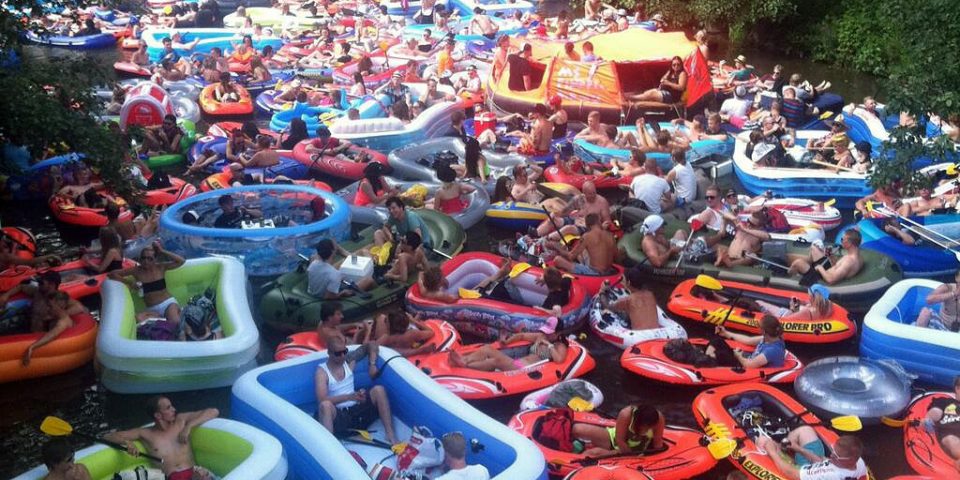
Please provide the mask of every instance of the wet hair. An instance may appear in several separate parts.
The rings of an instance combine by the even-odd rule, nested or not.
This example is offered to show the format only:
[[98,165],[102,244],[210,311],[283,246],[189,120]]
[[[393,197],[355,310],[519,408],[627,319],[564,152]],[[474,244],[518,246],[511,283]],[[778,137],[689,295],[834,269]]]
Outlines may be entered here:
[[640,426],[644,426],[651,427],[656,425],[660,420],[660,413],[655,407],[645,404],[641,404],[634,407],[631,422],[635,427]]
[[406,208],[405,207],[405,203],[400,197],[396,196],[391,196],[386,200],[385,204],[388,208],[392,205],[395,205],[402,209]]
[[231,80],[231,76],[229,72],[221,72],[220,75],[220,82],[223,83],[227,83]]
[[326,238],[319,241],[316,246],[316,250],[319,257],[323,260],[327,260],[333,256],[334,250],[334,245],[332,239]]
[[[290,129],[287,139],[288,142],[293,143],[303,140],[309,137],[306,124],[301,118],[295,118],[291,120],[289,125]],[[269,138],[268,136],[263,138]]]
[[387,318],[388,330],[390,334],[398,335],[407,331],[411,322],[404,311],[395,311],[388,313]]
[[456,180],[456,173],[453,168],[445,164],[441,164],[437,166],[436,172],[437,176],[440,181],[446,183],[452,182]]
[[607,124],[609,125],[605,125],[605,132],[609,138],[613,139],[616,138],[617,134],[617,128],[616,126],[612,124]]
[[671,137],[671,133],[666,130],[662,130],[656,134],[656,143],[661,146],[665,146],[669,144]]
[[104,213],[110,223],[111,222],[115,221],[119,218],[120,210],[120,206],[113,202],[108,202],[104,208]]
[[512,196],[510,186],[510,177],[504,176],[497,179],[494,190],[492,201],[497,202],[509,201]]
[[591,212],[585,216],[585,224],[587,228],[600,224],[600,215],[594,212]]
[[443,277],[443,274],[439,266],[431,265],[423,273],[423,286],[429,291],[435,291],[439,289],[441,285]]
[[54,467],[66,461],[73,456],[74,452],[68,440],[64,438],[53,438],[44,444],[41,450],[41,457],[44,464],[49,470],[53,470]]
[[363,174],[364,178],[368,181],[375,192],[380,191],[384,189],[383,176],[383,166],[377,162],[370,162],[364,167]]
[[783,334],[783,328],[779,319],[770,315],[764,315],[760,322],[761,331],[767,336],[775,338],[780,338]]
[[[324,302],[321,304],[320,315],[320,322],[326,322],[330,318],[337,312],[343,309],[341,302]],[[319,247],[318,250],[319,253]]]
[[115,228],[107,226],[100,228],[99,239],[101,246],[101,251],[103,255],[110,249],[120,248],[121,244],[121,239]]

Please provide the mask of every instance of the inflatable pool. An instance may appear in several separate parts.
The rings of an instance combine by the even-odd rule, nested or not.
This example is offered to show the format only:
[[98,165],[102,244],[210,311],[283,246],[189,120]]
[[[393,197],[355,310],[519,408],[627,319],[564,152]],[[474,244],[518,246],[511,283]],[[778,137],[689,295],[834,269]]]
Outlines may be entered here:
[[793,384],[798,400],[822,417],[832,417],[844,415],[855,415],[861,418],[863,422],[877,424],[881,418],[898,416],[911,400],[911,385],[914,377],[906,373],[894,360],[874,360],[849,356],[839,356],[820,359],[807,365]]
[[[960,263],[955,254],[941,248],[919,234],[908,232],[918,242],[913,245],[907,245],[883,230],[884,219],[864,219],[857,223],[856,227],[863,237],[862,248],[879,252],[890,257],[899,264],[905,278],[952,278],[960,267]],[[907,228],[913,228],[937,242],[951,244],[950,239],[960,238],[960,214],[945,214],[914,217],[901,223]],[[923,225],[918,228],[915,224]]]
[[[640,247],[641,234],[638,228],[620,239],[619,246],[625,250],[628,257],[652,277],[661,282],[678,283],[682,280],[704,274],[718,279],[766,286],[772,288],[804,292],[808,288],[800,283],[800,276],[786,277],[782,269],[776,268],[772,270],[759,265],[728,267],[716,267],[710,257],[694,262],[685,258],[678,268],[673,267],[676,263],[674,259],[662,267],[654,267],[648,262]],[[867,310],[884,291],[902,278],[899,267],[891,258],[876,252],[861,249],[860,254],[865,266],[853,277],[829,286],[832,300],[850,310],[862,312]],[[786,253],[804,255],[809,254],[809,244],[786,241]],[[680,228],[690,228],[685,222],[667,221],[665,225],[665,235],[669,238]],[[840,253],[835,246],[834,252]]]
[[[151,62],[158,62],[162,56],[163,48],[162,39],[171,37],[175,33],[181,33],[181,43],[190,43],[199,38],[199,41],[196,46],[190,50],[174,49],[178,54],[188,56],[196,53],[209,54],[212,48],[218,47],[226,54],[234,49],[233,44],[239,44],[242,40],[242,36],[232,29],[206,28],[183,28],[181,29],[148,29],[141,33],[141,39],[147,44],[147,51]],[[277,37],[260,37],[253,40],[253,47],[259,51],[269,44],[276,52],[282,45],[282,40]]]
[[[345,446],[316,420],[315,370],[327,357],[325,353],[315,353],[258,368],[242,376],[232,387],[231,415],[277,437],[283,445],[290,468],[290,479],[366,480],[370,478],[365,470],[353,459]],[[490,471],[492,478],[499,480],[547,480],[547,470],[543,456],[533,444],[446,390],[406,360],[390,361],[399,355],[387,348],[381,348],[378,365],[382,375],[373,382],[364,367],[355,372],[355,387],[368,389],[374,384],[383,386],[388,393],[396,431],[401,439],[407,438],[413,426],[426,426],[438,436],[446,432],[459,431],[468,439],[468,445],[479,445],[468,450],[466,459],[469,464],[482,464]],[[371,465],[378,462],[394,469],[396,458],[389,450],[350,442],[348,447]],[[382,438],[382,424],[378,421],[370,428],[377,438]]]
[[[427,318],[440,318],[452,323],[461,332],[465,332],[496,341],[501,333],[511,333],[525,331],[535,331],[544,325],[551,313],[529,305],[541,305],[547,296],[547,288],[535,282],[542,277],[543,271],[538,267],[531,267],[511,280],[519,289],[525,300],[524,306],[483,297],[475,299],[462,298],[455,303],[448,304],[421,296],[419,284],[411,286],[406,295],[406,306],[409,311],[422,314]],[[490,253],[480,252],[471,252],[458,255],[441,266],[442,273],[449,285],[446,289],[447,293],[457,294],[459,288],[473,289],[481,281],[498,270],[503,258]],[[589,299],[580,283],[573,280],[570,292],[570,300],[562,309],[558,330],[566,331],[578,328],[589,310]]]
[[[688,163],[695,166],[698,162],[715,157],[731,157],[734,150],[734,137],[728,134],[726,140],[701,140],[692,142],[690,147],[685,156]],[[605,163],[609,163],[613,159],[626,162],[630,161],[630,150],[600,147],[582,139],[575,139],[573,143],[575,151],[583,160]],[[674,166],[669,153],[647,152],[645,157],[656,159],[659,167],[665,172],[669,171]],[[660,129],[674,132],[678,130],[686,131],[686,127],[679,127],[669,122],[659,122]],[[621,126],[617,128],[618,132],[629,132],[635,134],[637,130],[635,126]],[[647,129],[651,136],[655,136],[656,132],[651,125],[647,125]]]
[[[166,247],[172,251],[188,258],[223,255],[233,256],[242,260],[249,275],[276,275],[293,271],[300,260],[298,254],[310,255],[321,238],[345,239],[349,232],[349,209],[346,203],[331,193],[303,186],[289,185],[253,185],[202,193],[175,204],[164,211],[160,219],[160,235]],[[247,222],[244,229],[214,228],[214,223],[221,213],[217,200],[224,195],[233,196],[236,207],[261,210],[265,223]],[[326,217],[318,221],[312,221],[311,201],[317,197],[323,198],[326,205]],[[181,221],[183,214],[192,210],[200,215],[199,225],[188,225]],[[287,226],[275,226],[281,215],[292,222]]]
[[[222,418],[214,418],[194,428],[190,436],[191,450],[197,463],[207,468],[222,480],[282,480],[287,478],[288,466],[280,442],[269,434],[240,422]],[[94,479],[108,479],[118,472],[132,469],[140,465],[151,467],[148,459],[129,456],[100,443],[77,451],[74,455],[76,463],[85,465]],[[49,470],[42,465],[14,478],[14,480],[40,480],[45,478]]]
[[[43,332],[0,336],[0,384],[32,378],[54,375],[72,370],[90,362],[94,356],[94,349],[97,336],[97,323],[89,313],[82,313],[71,317],[74,325],[61,333],[51,342],[35,350],[27,367],[22,364],[23,356],[28,347],[43,336]],[[14,311],[20,312],[29,307],[31,302],[25,298],[9,300],[4,308],[3,317]],[[25,323],[29,325],[29,319],[25,319]],[[6,322],[8,318],[1,318]]]
[[[960,370],[960,333],[921,327],[914,325],[922,307],[926,307],[926,296],[942,283],[925,279],[912,279],[899,282],[889,288],[864,317],[863,328],[860,341],[860,352],[866,359],[894,359],[907,371],[917,376],[919,381],[944,386],[952,386],[954,378]],[[941,305],[932,305],[932,310],[939,311]]]
[[[490,204],[489,196],[484,188],[475,187],[473,192],[459,197],[468,204],[461,211],[448,214],[466,230],[483,219],[485,213]],[[389,215],[387,206],[358,206],[353,203],[359,187],[359,182],[355,182],[335,193],[350,205],[352,217],[358,220],[380,218],[385,220]],[[427,200],[432,200],[435,193],[440,187],[441,183],[429,183],[413,181],[395,181],[387,180],[390,184],[400,189],[401,192],[405,192],[412,187],[417,186],[425,187],[428,191]],[[418,211],[422,209],[414,209]]]
[[104,33],[92,35],[80,36],[50,35],[41,35],[29,30],[24,34],[26,39],[30,41],[41,45],[77,49],[93,49],[106,48],[114,46],[116,42],[116,38],[111,33]]
[[[320,311],[325,301],[309,294],[305,263],[294,271],[283,275],[263,287],[264,293],[259,307],[261,317],[265,323],[278,330],[288,332],[315,328],[320,319]],[[354,320],[370,314],[382,306],[391,304],[401,299],[408,286],[416,281],[415,276],[408,279],[408,283],[396,282],[383,282],[365,295],[355,295],[339,299],[345,320]],[[462,227],[448,216],[434,210],[423,210],[418,213],[428,229],[438,251],[447,256],[453,256],[460,252],[466,240],[466,234]],[[362,248],[372,246],[374,231],[382,227],[382,222],[378,222],[364,228],[339,245],[352,252]],[[427,258],[433,262],[442,261],[441,256],[428,251]]]
[[[743,186],[751,195],[762,195],[771,190],[775,196],[803,198],[819,201],[836,200],[837,208],[852,208],[857,200],[873,193],[874,189],[867,184],[867,175],[848,171],[835,171],[825,168],[758,167],[745,153],[747,142],[747,132],[737,135],[733,157],[735,173]],[[826,131],[799,130],[796,135],[798,145],[805,145],[807,140],[814,139],[826,134]]]
[[606,341],[622,349],[630,348],[638,343],[658,339],[686,338],[687,334],[684,328],[665,314],[658,305],[657,310],[659,328],[646,330],[637,330],[631,329],[629,318],[625,318],[623,314],[609,310],[603,307],[603,299],[611,304],[629,295],[628,291],[621,287],[613,287],[599,294],[594,298],[589,315],[589,320],[592,331]]
[[405,145],[422,142],[424,140],[445,135],[452,131],[451,114],[464,108],[461,100],[454,102],[439,102],[429,107],[422,112],[413,120],[406,123],[394,117],[361,119],[353,121],[343,118],[337,120],[329,127],[333,137],[382,152],[387,152]]
[[247,281],[242,264],[231,258],[189,259],[182,267],[166,272],[166,287],[183,308],[193,296],[202,295],[209,289],[214,293],[217,318],[223,331],[224,338],[204,341],[149,341],[136,338],[136,314],[145,309],[141,295],[133,293],[125,283],[109,280],[102,286],[101,333],[98,339],[97,356],[99,363],[103,366],[102,381],[109,390],[119,393],[155,393],[213,388],[230,385],[244,372],[256,366],[256,357],[259,350],[259,332],[253,320],[247,300]]
[[[739,305],[731,311],[728,303],[702,298],[697,295],[698,286],[695,279],[687,279],[678,284],[670,296],[667,307],[670,312],[680,317],[709,324],[723,324],[725,328],[740,331],[754,335],[760,335],[759,322],[764,314]],[[857,330],[856,323],[849,317],[846,309],[834,303],[830,317],[825,319],[783,322],[784,338],[788,343],[832,343],[844,341],[854,336]],[[749,301],[760,300],[784,307],[789,306],[790,299],[794,297],[805,304],[811,301],[808,293],[780,289],[724,280],[719,280],[727,297],[735,297],[739,295],[741,299]]]

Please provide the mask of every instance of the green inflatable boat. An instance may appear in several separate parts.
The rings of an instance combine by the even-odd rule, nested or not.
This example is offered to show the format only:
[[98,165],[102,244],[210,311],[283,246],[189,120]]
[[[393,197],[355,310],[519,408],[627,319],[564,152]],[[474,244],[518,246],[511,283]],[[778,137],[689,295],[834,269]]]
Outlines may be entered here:
[[[658,268],[647,262],[641,247],[642,235],[638,227],[620,239],[619,246],[629,258],[628,264],[637,265],[659,282],[674,283],[703,274],[722,280],[736,281],[774,288],[799,291],[806,291],[807,287],[800,284],[800,276],[788,277],[783,270],[777,267],[768,268],[759,262],[753,266],[716,267],[713,263],[714,258],[693,262],[685,258],[679,268],[675,268],[676,258],[671,258],[668,264]],[[853,311],[864,312],[892,285],[903,278],[899,267],[890,257],[873,251],[861,249],[860,254],[865,267],[854,277],[829,286],[832,300]],[[679,220],[666,220],[665,234],[668,239],[679,229],[689,230],[689,225]],[[791,242],[786,244],[786,253],[804,255],[809,252],[809,244],[805,242]]]
[[[273,328],[286,332],[302,331],[315,328],[320,318],[320,310],[324,301],[307,293],[307,278],[304,263],[298,270],[281,276],[276,280],[265,285],[266,292],[260,301],[260,313],[263,320]],[[406,283],[381,284],[364,295],[355,295],[337,300],[343,305],[344,320],[357,320],[376,310],[401,300],[409,285],[416,281],[415,275]],[[418,209],[418,213],[428,228],[436,250],[447,256],[454,256],[460,252],[466,240],[466,234],[463,228],[449,216],[434,210]],[[370,245],[373,240],[373,234],[379,225],[365,227],[357,234],[356,239],[341,243],[342,248],[352,252]],[[428,258],[433,262],[445,260],[441,254],[428,252]]]
[[180,142],[180,153],[160,155],[149,157],[145,160],[146,165],[151,169],[163,168],[181,164],[186,160],[186,154],[196,142],[196,125],[192,121],[184,119],[178,119],[178,125],[184,132]]

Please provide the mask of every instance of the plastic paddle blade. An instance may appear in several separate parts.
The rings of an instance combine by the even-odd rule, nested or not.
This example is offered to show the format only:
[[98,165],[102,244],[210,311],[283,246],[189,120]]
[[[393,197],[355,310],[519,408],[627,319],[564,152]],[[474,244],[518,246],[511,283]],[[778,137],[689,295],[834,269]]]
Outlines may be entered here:
[[699,274],[694,281],[696,285],[710,290],[717,291],[722,290],[723,288],[722,284],[716,279],[710,276],[703,274]]
[[576,234],[566,234],[565,236],[564,234],[564,239],[565,243],[570,243],[575,240],[580,238],[580,236]]
[[358,436],[367,441],[373,441],[373,438],[370,432],[366,430],[356,429],[351,429],[351,431],[355,432]]
[[513,266],[508,276],[512,279],[515,278],[530,268],[531,268],[531,264],[524,262],[520,262]]
[[481,294],[477,291],[463,288],[459,288],[458,291],[459,297],[463,299],[476,299],[481,298]]
[[851,432],[860,431],[863,426],[860,418],[856,416],[842,416],[831,419],[830,423],[833,428],[840,431]]
[[952,164],[948,166],[947,165],[945,173],[950,176],[955,176],[958,174],[957,165],[953,164]]
[[47,416],[43,421],[39,429],[44,433],[51,436],[63,436],[73,434],[73,427],[67,422],[57,417],[51,416]]
[[832,198],[824,202],[823,203],[823,204],[825,207],[829,207],[835,205],[837,201],[835,198]]
[[587,412],[592,411],[594,407],[592,403],[578,396],[575,396],[569,400],[567,405],[576,412]]
[[898,428],[903,427],[908,421],[904,419],[897,419],[884,416],[885,417],[881,417],[881,423],[887,426]]
[[737,448],[737,443],[735,440],[728,438],[720,438],[708,444],[707,448],[709,452],[714,459],[719,460],[729,457]]
[[406,450],[407,446],[407,442],[400,442],[390,447],[391,450],[394,454],[399,455]]
[[828,110],[824,112],[820,115],[819,120],[825,120],[833,116],[833,112]]

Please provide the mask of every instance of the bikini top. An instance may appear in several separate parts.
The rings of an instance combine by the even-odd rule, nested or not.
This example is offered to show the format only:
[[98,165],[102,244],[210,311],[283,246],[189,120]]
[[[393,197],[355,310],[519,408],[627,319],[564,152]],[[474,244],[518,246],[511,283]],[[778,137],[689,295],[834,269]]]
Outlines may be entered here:
[[142,284],[142,289],[144,294],[165,290],[166,286],[165,279],[161,277],[161,279],[154,281],[150,282],[146,282]]

